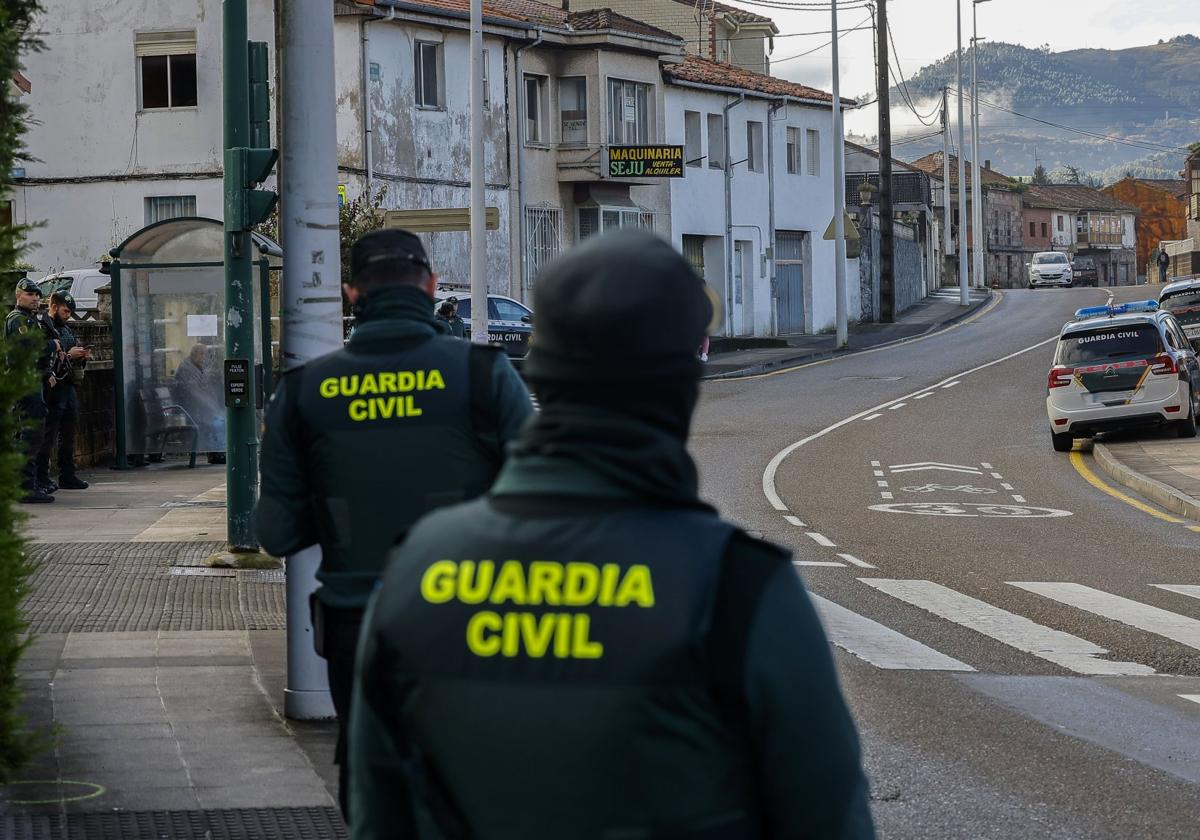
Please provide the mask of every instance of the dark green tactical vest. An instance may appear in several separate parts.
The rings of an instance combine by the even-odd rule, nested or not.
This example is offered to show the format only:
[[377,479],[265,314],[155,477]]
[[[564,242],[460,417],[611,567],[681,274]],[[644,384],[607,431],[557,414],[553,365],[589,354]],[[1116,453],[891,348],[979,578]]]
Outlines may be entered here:
[[443,335],[417,341],[396,341],[394,350],[363,352],[351,346],[308,363],[291,383],[307,449],[307,464],[312,486],[312,504],[323,555],[318,578],[323,585],[322,599],[335,606],[362,606],[382,571],[388,550],[400,540],[416,520],[435,508],[471,499],[488,490],[500,466],[499,452],[473,426],[470,407],[469,344]]
[[394,553],[373,611],[361,680],[399,743],[412,745],[417,811],[421,838],[461,834],[444,828],[457,821],[470,838],[669,838],[687,840],[756,837],[753,760],[737,721],[712,682],[705,645],[725,550],[735,528],[708,512],[598,505],[593,515],[514,515],[504,502],[521,497],[493,496],[428,517]]

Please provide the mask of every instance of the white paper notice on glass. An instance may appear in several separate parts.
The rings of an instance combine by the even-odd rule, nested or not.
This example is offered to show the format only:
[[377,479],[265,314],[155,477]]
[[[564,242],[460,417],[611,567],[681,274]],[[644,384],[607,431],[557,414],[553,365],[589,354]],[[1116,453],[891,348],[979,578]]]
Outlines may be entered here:
[[214,337],[218,335],[218,315],[187,315],[187,335],[190,337]]

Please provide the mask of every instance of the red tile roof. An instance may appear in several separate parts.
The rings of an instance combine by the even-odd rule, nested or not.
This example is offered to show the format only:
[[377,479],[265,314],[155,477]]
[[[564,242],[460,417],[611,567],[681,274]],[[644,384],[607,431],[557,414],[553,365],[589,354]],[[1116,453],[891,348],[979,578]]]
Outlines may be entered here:
[[1027,195],[1042,206],[1049,205],[1056,209],[1079,210],[1105,210],[1135,213],[1139,212],[1137,208],[1120,201],[1094,188],[1073,184],[1067,185],[1029,185]]
[[11,78],[16,87],[26,94],[30,94],[32,89],[31,82],[23,74],[18,71],[13,71]]
[[772,19],[749,11],[712,0],[675,0],[675,2],[695,9],[700,6],[706,13],[717,12],[726,14],[741,23],[765,23],[775,27]]
[[[832,103],[832,95],[818,89],[693,55],[687,55],[681,64],[664,64],[663,73],[668,81],[685,82],[758,92],[775,96],[784,96]],[[843,98],[843,104],[854,105],[854,101]]]
[[570,29],[582,31],[597,30],[613,30],[677,41],[682,41],[677,35],[612,11],[611,9],[605,8],[572,13],[566,18]]
[[[943,152],[933,152],[909,163],[911,166],[924,172],[939,181],[943,179]],[[980,180],[983,185],[1010,188],[1017,186],[1018,182],[990,168],[981,166],[980,171]],[[958,162],[957,156],[949,155],[951,189],[956,189],[958,182],[957,170]],[[968,187],[972,184],[973,168],[970,160],[964,159],[965,176]]]

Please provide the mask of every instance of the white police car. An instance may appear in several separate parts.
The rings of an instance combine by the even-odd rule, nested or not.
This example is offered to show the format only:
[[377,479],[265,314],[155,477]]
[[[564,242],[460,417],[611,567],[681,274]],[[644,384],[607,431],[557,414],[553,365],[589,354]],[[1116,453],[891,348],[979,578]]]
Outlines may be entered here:
[[1163,288],[1159,295],[1159,306],[1172,314],[1180,324],[1185,334],[1195,347],[1200,347],[1200,279],[1190,279],[1169,284]]
[[[489,342],[503,345],[510,359],[522,359],[528,354],[530,337],[532,330],[532,311],[519,302],[509,297],[495,294],[488,294],[489,313],[488,322]],[[469,288],[465,293],[449,287],[440,287],[435,296],[435,312],[443,301],[454,295],[457,300],[459,317],[463,320],[467,338],[471,335],[472,314]]]
[[1076,318],[1062,328],[1049,375],[1046,402],[1054,450],[1061,452],[1070,451],[1075,437],[1090,437],[1099,433],[1133,427],[1172,424],[1182,438],[1197,435],[1197,415],[1200,410],[1200,362],[1176,319],[1169,312],[1159,309],[1156,300],[1131,303],[1083,308],[1074,313]]

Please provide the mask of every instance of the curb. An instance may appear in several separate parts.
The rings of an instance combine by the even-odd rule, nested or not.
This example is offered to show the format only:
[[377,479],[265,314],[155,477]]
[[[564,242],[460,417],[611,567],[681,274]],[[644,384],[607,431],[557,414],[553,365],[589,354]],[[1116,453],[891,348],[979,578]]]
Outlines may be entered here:
[[1164,483],[1137,472],[1122,462],[1104,444],[1094,443],[1092,451],[1094,458],[1104,472],[1115,481],[1151,500],[1172,512],[1191,519],[1200,520],[1200,501]]
[[911,341],[948,327],[971,316],[995,299],[996,293],[990,289],[986,289],[987,295],[953,316],[932,324],[924,331],[915,335],[850,349],[814,352],[717,374],[701,377],[702,381],[717,381],[740,378],[788,368],[805,363],[848,355],[887,346],[894,343]]

